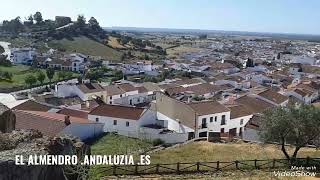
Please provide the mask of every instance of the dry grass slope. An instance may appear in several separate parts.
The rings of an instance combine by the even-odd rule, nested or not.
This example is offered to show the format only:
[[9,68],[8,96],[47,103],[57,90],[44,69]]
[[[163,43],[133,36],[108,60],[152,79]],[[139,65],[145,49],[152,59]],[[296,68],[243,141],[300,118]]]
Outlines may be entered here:
[[[284,158],[280,149],[278,146],[272,145],[243,144],[220,144],[205,142],[197,142],[193,143],[187,144],[177,148],[159,151],[151,155],[151,163],[174,163],[181,162],[216,161],[227,161],[244,160],[263,159]],[[302,148],[298,154],[299,157],[308,157],[306,156],[315,157],[320,157],[320,151],[312,148]],[[293,148],[289,150],[292,152]]]

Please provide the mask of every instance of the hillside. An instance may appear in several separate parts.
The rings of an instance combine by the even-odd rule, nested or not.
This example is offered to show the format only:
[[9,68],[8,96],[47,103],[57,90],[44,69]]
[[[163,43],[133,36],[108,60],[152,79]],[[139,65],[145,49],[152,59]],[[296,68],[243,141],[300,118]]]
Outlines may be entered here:
[[82,37],[77,37],[73,38],[73,40],[64,39],[60,40],[53,40],[49,42],[48,41],[48,46],[53,48],[56,49],[64,50],[67,52],[77,52],[94,56],[100,56],[106,59],[115,60],[120,60],[122,53],[116,50],[102,44],[96,41],[90,39],[84,36],[80,36]]

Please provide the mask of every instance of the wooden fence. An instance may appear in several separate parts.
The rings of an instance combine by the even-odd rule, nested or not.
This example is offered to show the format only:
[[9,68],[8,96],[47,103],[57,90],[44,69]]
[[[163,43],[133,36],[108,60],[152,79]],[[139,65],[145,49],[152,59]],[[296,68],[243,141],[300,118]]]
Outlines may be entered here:
[[320,158],[297,158],[294,163],[290,163],[287,159],[283,159],[251,160],[246,160],[226,162],[222,161],[208,162],[182,163],[161,164],[141,165],[126,165],[100,166],[98,172],[105,176],[130,175],[160,174],[176,174],[199,173],[212,172],[212,173],[225,171],[232,170],[249,170],[258,169],[262,170],[273,169],[286,169],[291,168],[291,165],[303,166],[308,167],[312,166],[316,166],[318,172],[320,169]]

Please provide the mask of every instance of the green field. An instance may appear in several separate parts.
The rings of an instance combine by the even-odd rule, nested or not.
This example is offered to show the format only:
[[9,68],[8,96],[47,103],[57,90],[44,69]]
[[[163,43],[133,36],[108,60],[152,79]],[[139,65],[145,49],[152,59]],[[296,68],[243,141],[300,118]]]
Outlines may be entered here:
[[120,60],[122,53],[100,43],[90,39],[86,37],[76,37],[72,39],[74,40],[69,40],[65,39],[61,40],[55,40],[48,42],[49,47],[51,47],[55,49],[63,49],[67,51],[68,52],[77,52],[89,55],[96,56],[100,56],[107,59],[114,60]]
[[[0,89],[12,88],[17,87],[24,87],[26,86],[25,81],[25,77],[29,75],[35,75],[36,77],[36,73],[41,70],[42,71],[46,74],[46,70],[42,69],[33,69],[29,67],[31,66],[19,65],[13,65],[15,66],[7,67],[0,66],[0,71],[4,72],[5,71],[9,72],[13,74],[12,81],[8,81],[6,80],[0,79]],[[58,81],[58,78],[57,73],[56,73],[52,81]],[[48,80],[47,76],[44,82],[45,83],[49,82],[49,78]],[[78,74],[74,73],[73,74],[74,77],[78,77]]]

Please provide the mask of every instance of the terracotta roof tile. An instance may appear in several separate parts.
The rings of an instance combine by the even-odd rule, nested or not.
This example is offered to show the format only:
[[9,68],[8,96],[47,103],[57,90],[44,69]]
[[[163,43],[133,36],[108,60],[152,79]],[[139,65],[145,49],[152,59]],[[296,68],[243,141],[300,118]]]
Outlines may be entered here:
[[71,109],[65,108],[64,108],[60,110],[56,113],[70,116],[75,117],[86,119],[88,119],[88,112],[84,111]]
[[46,112],[55,107],[47,105],[40,103],[39,103],[35,101],[29,100],[19,105],[14,107],[13,109],[21,110],[32,111],[41,111]]
[[187,104],[198,114],[196,115],[206,115],[218,113],[225,112],[229,112],[230,110],[228,108],[216,101],[203,101],[199,102],[195,102]]
[[288,100],[289,99],[288,97],[281,94],[272,90],[268,89],[268,90],[262,92],[258,94],[258,95],[262,97],[278,104],[280,104]]
[[230,106],[226,106],[231,110],[230,119],[234,119],[237,118],[251,115],[250,111],[243,105],[234,105]]
[[38,130],[44,134],[44,135],[51,136],[55,136],[63,130],[66,126],[66,124],[62,121],[56,121],[45,118],[42,117],[26,111],[16,110],[15,109],[16,121],[16,129],[34,129]]
[[87,83],[85,84],[80,84],[76,86],[83,92],[86,93],[92,93],[104,91],[106,90],[99,84],[97,83]]
[[104,104],[105,105],[101,105],[93,109],[89,114],[92,115],[102,116],[119,118],[135,120],[139,120],[145,110],[144,108],[131,107],[114,105],[110,105]]
[[248,109],[250,113],[260,113],[266,110],[266,109],[274,107],[274,105],[260,99],[254,97],[250,97],[246,95],[247,96],[243,96],[235,100],[235,102],[239,103],[239,104],[243,105]]
[[126,92],[135,91],[138,89],[132,85],[128,83],[123,83],[125,84],[119,84],[118,87],[122,90]]

